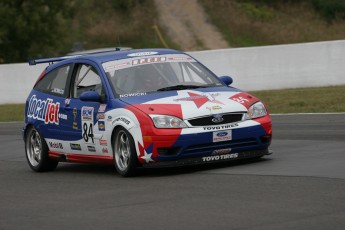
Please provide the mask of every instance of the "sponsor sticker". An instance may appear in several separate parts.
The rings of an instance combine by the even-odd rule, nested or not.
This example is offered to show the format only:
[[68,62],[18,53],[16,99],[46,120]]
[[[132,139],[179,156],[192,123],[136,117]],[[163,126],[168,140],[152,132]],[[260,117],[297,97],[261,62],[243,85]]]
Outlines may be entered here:
[[99,139],[99,144],[105,146],[107,146],[107,140],[101,139]]
[[103,113],[98,113],[97,116],[98,121],[100,119],[105,119],[105,114]]
[[59,113],[58,117],[61,119],[66,120],[68,119],[68,116],[65,114]]
[[96,152],[95,146],[87,146],[88,150],[88,151],[92,152]]
[[106,67],[105,70],[105,71],[109,71],[113,69],[117,69],[123,67],[124,67],[130,64],[130,62],[123,62],[125,63],[120,63],[115,65]]
[[182,61],[192,61],[193,59],[189,57],[171,57],[167,59],[172,60],[177,61],[175,60]]
[[203,127],[204,130],[211,131],[220,130],[232,128],[240,126],[239,125],[238,123],[234,123],[232,124],[223,125],[215,126],[209,126]]
[[63,95],[64,94],[64,90],[62,89],[56,88],[54,88],[50,91],[53,93],[59,94]]
[[210,112],[214,110],[220,110],[223,108],[217,105],[215,106],[206,107],[206,109],[210,111]]
[[82,107],[82,120],[88,120],[92,121],[93,113],[94,108],[92,107],[84,107],[86,106]]
[[150,58],[143,58],[135,60],[132,61],[132,65],[137,65],[149,63],[164,62],[166,61],[166,58],[164,57],[152,57]]
[[106,106],[108,105],[104,104],[101,104],[99,107],[98,112],[101,113],[105,112]]
[[81,148],[80,144],[70,143],[70,146],[72,150],[79,150],[80,152]]
[[225,131],[221,131],[213,132],[213,142],[218,142],[232,140],[232,131],[230,130],[223,130]]
[[108,153],[108,149],[106,148],[102,148],[102,153]]
[[98,121],[98,125],[99,131],[105,131],[105,122],[103,121]]
[[71,99],[70,98],[66,98],[65,100],[65,104],[68,105],[70,104]]
[[228,154],[220,155],[212,156],[202,157],[202,160],[205,162],[217,161],[221,160],[232,159],[238,158],[238,153],[231,153],[233,154]]
[[77,109],[75,106],[73,109],[73,118],[74,116],[73,125],[73,129],[78,129],[76,118],[77,116]]
[[236,97],[231,98],[231,100],[233,100],[239,103],[244,104],[245,102],[249,102],[249,100],[240,96],[241,97],[236,98]]
[[51,123],[54,124],[58,125],[59,123],[59,112],[60,104],[59,102],[53,103],[53,99],[48,98],[45,100],[37,99],[36,95],[34,95],[30,98],[27,113],[27,117],[43,121],[47,124]]
[[126,123],[124,124],[129,125],[131,122],[127,119],[124,117],[120,117],[116,118],[113,122],[113,123],[121,121],[120,122]]
[[228,98],[234,101],[239,103],[248,108],[257,101],[259,100],[254,97],[246,93],[242,92],[240,93],[239,93],[231,97]]
[[52,148],[59,149],[63,149],[63,147],[62,143],[56,142],[49,142],[49,147]]
[[145,56],[158,54],[158,52],[140,52],[136,53],[129,54],[126,56],[132,57],[136,57]]

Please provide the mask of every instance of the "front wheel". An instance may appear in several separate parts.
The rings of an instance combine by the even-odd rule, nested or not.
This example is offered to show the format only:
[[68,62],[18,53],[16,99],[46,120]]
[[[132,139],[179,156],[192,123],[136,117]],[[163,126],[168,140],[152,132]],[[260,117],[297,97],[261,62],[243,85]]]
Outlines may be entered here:
[[132,176],[134,175],[138,166],[137,154],[136,152],[133,138],[128,131],[123,128],[118,128],[116,131],[115,136],[114,149],[115,165],[117,172],[121,175],[125,177]]
[[25,144],[26,157],[29,165],[31,169],[37,172],[50,171],[54,170],[57,166],[59,162],[52,159],[48,157],[48,147],[45,141],[34,127],[30,127],[26,133]]

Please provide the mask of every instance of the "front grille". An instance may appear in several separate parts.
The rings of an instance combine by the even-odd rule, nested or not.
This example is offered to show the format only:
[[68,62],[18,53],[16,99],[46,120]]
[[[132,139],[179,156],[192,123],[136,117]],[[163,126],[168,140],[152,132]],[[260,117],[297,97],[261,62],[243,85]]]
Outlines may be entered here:
[[204,117],[196,118],[188,120],[189,123],[193,126],[201,126],[216,125],[232,123],[242,121],[243,115],[243,113],[233,113],[229,114],[223,114],[222,117],[223,120],[221,122],[217,122],[211,121],[216,117],[213,115]]
[[205,144],[193,145],[190,146],[183,151],[184,154],[207,153],[208,152],[217,150],[230,148],[230,149],[234,148],[245,147],[254,146],[258,144],[257,139],[255,138],[247,138],[245,139],[234,140],[228,141],[218,142]]

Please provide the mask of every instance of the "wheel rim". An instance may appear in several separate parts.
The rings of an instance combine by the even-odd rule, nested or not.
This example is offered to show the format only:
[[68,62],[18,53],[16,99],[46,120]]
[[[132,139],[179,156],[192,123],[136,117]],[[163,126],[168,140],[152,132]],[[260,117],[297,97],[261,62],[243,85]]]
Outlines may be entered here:
[[130,144],[128,136],[125,132],[121,130],[117,135],[115,145],[115,157],[116,163],[119,169],[122,171],[126,170],[128,166],[129,165],[131,152],[130,151]]
[[30,134],[29,138],[27,142],[27,156],[29,161],[31,165],[35,167],[36,166],[40,163],[42,154],[42,142],[41,138],[39,134],[36,130],[32,130]]

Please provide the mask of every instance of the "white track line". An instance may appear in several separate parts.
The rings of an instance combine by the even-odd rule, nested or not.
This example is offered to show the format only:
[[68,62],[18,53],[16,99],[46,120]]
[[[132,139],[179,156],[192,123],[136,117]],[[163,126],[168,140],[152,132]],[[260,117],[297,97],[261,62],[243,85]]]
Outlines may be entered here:
[[294,113],[278,114],[269,114],[272,116],[286,116],[284,115],[288,116],[301,115],[345,115],[345,112],[340,112],[338,113]]

